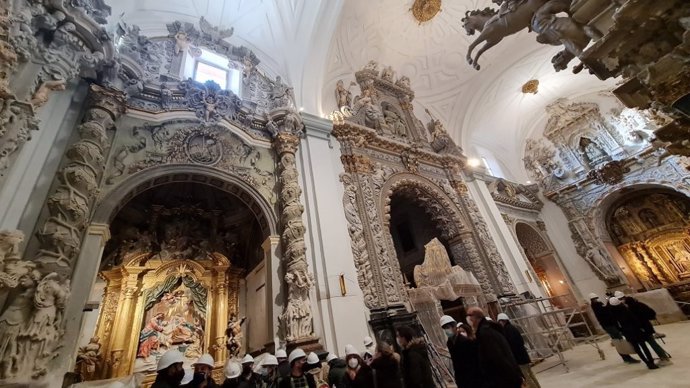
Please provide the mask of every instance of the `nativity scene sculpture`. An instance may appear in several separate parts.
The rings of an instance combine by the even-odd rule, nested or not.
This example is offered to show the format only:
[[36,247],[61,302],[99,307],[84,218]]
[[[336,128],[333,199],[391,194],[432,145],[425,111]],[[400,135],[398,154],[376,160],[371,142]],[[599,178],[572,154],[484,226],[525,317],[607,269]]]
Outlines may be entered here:
[[[564,49],[552,58],[553,67],[558,71],[565,69],[570,61],[581,53],[591,39],[597,39],[602,35],[593,28],[580,24],[571,17],[570,12],[571,0],[510,0],[498,1],[493,2],[501,5],[498,11],[489,7],[481,10],[467,11],[461,22],[468,35],[473,35],[476,30],[480,35],[469,45],[466,57],[467,62],[477,70],[480,70],[479,59],[484,52],[501,42],[505,38],[526,28],[538,34],[536,39],[539,43],[559,46],[563,45]],[[484,43],[473,57],[472,52],[480,43]],[[582,69],[582,65],[578,65],[573,72],[578,72]],[[564,13],[568,16],[558,16]]]

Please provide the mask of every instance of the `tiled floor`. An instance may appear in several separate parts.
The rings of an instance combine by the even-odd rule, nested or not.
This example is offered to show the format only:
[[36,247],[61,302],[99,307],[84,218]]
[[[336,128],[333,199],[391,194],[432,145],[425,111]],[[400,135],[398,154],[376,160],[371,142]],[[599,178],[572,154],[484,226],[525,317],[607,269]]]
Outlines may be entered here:
[[549,359],[533,368],[536,373],[542,388],[618,387],[633,388],[641,387],[648,388],[690,388],[690,329],[690,320],[656,327],[657,332],[666,333],[665,344],[658,342],[672,357],[673,365],[662,367],[656,370],[648,370],[643,363],[629,365],[622,362],[609,341],[600,342],[599,346],[606,353],[606,360],[601,360],[595,348],[590,345],[580,345],[564,354],[570,369],[567,373],[562,365],[543,371],[555,362]]

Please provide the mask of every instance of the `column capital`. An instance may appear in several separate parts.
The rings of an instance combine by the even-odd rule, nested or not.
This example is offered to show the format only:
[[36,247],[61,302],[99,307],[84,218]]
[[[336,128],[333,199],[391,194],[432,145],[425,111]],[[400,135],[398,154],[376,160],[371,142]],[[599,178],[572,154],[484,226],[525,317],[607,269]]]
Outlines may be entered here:
[[109,225],[100,223],[91,223],[88,229],[88,235],[94,235],[101,236],[101,245],[104,246],[106,242],[110,240],[111,234],[109,229]]
[[89,88],[89,93],[87,97],[87,103],[90,108],[99,108],[109,113],[113,121],[126,112],[126,96],[123,92],[113,89],[106,88],[92,83]]
[[273,142],[275,148],[279,155],[286,153],[294,154],[297,150],[300,143],[300,139],[299,135],[293,133],[287,132],[280,132],[275,135]]

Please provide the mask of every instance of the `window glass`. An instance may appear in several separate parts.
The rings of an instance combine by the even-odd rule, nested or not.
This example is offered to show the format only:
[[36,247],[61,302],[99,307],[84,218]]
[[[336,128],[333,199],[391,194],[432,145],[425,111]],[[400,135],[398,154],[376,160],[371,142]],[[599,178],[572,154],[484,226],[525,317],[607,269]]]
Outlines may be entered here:
[[215,82],[220,85],[220,89],[227,89],[228,85],[228,71],[219,67],[205,63],[205,62],[197,61],[194,76],[195,81],[203,83],[210,80]]

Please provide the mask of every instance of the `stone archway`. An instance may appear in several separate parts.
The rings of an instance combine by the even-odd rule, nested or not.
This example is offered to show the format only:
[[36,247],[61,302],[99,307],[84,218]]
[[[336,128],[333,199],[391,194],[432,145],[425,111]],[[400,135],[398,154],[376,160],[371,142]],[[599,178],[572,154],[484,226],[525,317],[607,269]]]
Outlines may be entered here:
[[560,266],[555,251],[542,235],[532,226],[523,222],[518,222],[515,226],[515,231],[518,242],[522,248],[527,259],[538,279],[534,279],[539,281],[549,297],[554,298],[554,303],[562,307],[574,304],[573,293],[566,276]]

